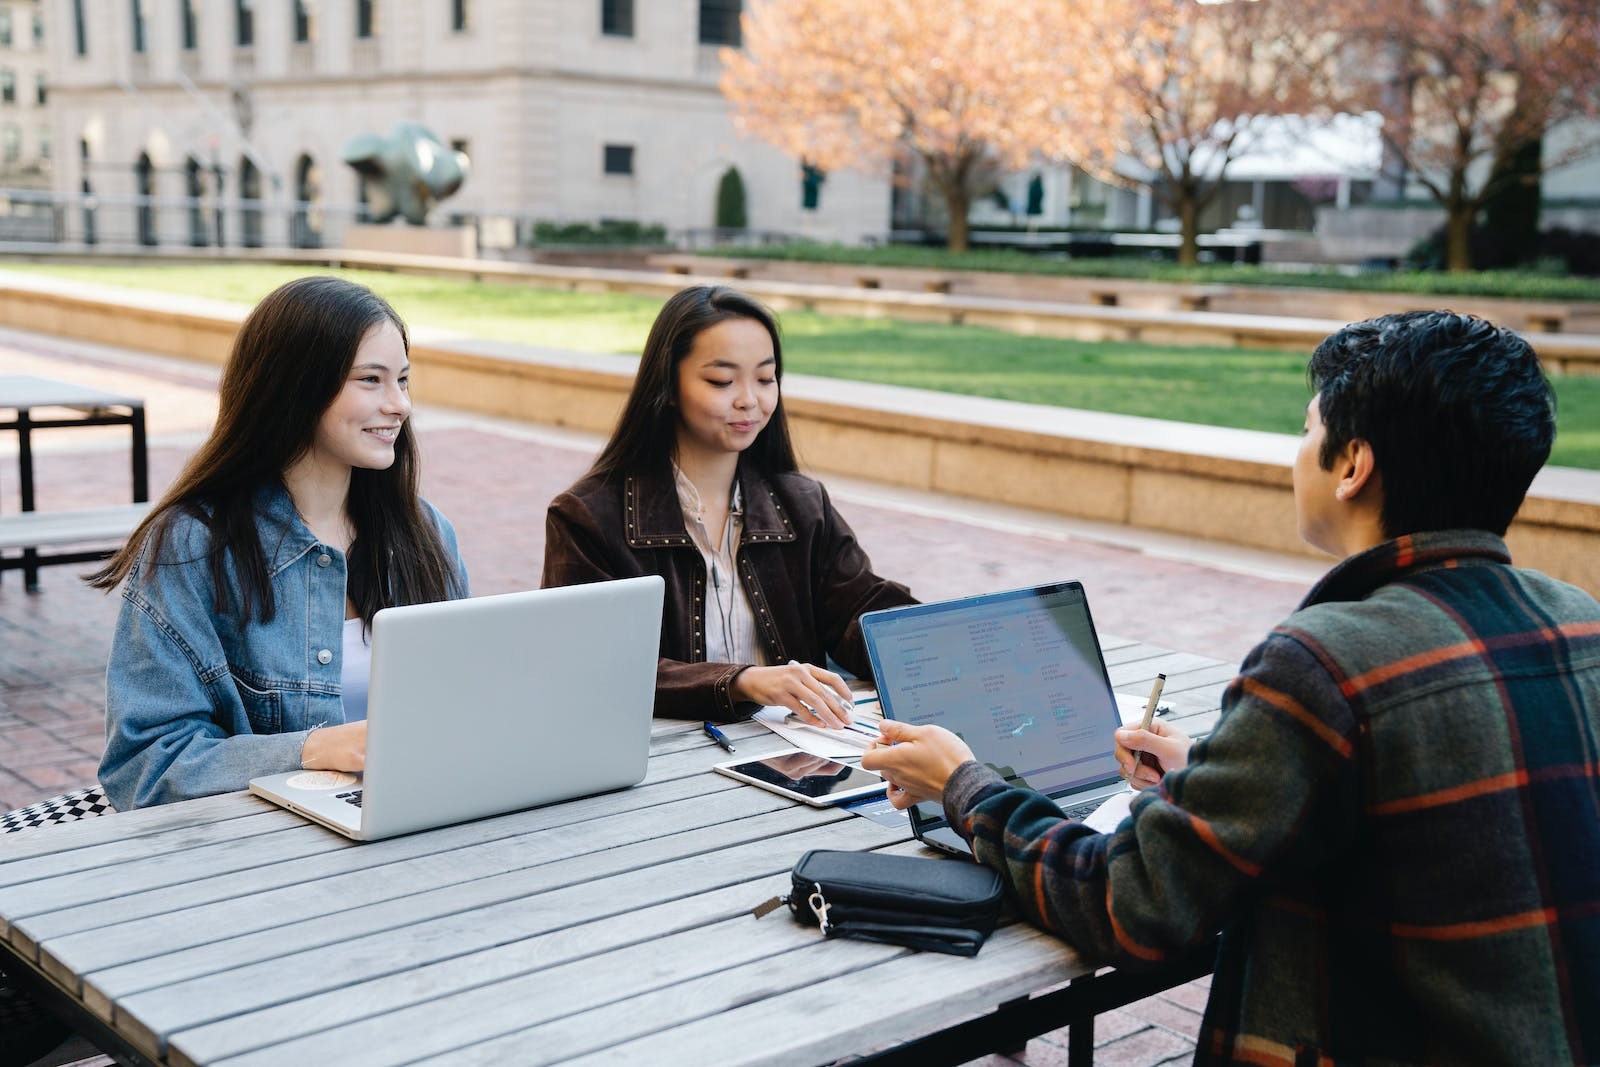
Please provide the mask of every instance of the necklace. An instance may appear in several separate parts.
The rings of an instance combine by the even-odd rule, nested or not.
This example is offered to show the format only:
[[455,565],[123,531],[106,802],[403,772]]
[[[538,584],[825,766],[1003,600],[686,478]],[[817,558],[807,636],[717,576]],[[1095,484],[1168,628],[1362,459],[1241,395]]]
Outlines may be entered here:
[[[722,624],[724,638],[731,662],[740,662],[738,635],[735,631],[733,618],[734,598],[739,594],[734,585],[733,548],[732,544],[734,511],[730,507],[724,522],[722,538],[718,548],[710,551],[712,585],[719,618]],[[717,564],[725,552],[728,565],[728,595],[724,599],[723,580]],[[704,532],[705,526],[702,518],[700,525]],[[708,545],[710,540],[709,534],[706,530]]]

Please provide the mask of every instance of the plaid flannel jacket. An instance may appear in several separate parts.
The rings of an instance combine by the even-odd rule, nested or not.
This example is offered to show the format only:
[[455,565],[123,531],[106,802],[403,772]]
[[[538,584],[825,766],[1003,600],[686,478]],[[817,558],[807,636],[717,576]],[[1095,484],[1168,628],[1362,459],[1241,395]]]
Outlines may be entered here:
[[969,762],[945,789],[945,807],[983,862],[1002,871],[1025,915],[1090,955],[1125,966],[1160,962],[1223,931],[1196,1062],[1271,1064],[1494,1062],[1512,1065],[1600,1062],[1600,604],[1581,590],[1511,566],[1503,541],[1482,531],[1449,531],[1399,538],[1342,562],[1248,657],[1224,696],[1219,726],[1192,749],[1189,766],[1135,799],[1131,815],[1109,836],[1063,819],[1052,803]]

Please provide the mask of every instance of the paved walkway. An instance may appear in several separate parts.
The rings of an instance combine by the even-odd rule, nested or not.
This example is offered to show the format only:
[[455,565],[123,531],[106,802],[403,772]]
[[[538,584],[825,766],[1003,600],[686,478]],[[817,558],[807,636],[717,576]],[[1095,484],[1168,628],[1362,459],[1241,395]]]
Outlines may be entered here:
[[[1071,577],[1084,580],[1101,630],[1235,662],[1294,604],[1321,568],[1316,563],[984,505],[955,498],[829,479],[830,489],[880,572],[905,582],[925,601]],[[78,567],[43,570],[41,594],[24,594],[20,573],[7,571],[0,587],[0,811],[92,782],[103,742],[103,670],[119,599],[90,590],[77,579]],[[423,407],[414,416],[424,460],[423,490],[455,523],[476,594],[536,587],[542,563],[544,510],[550,498],[582,474],[599,443],[594,437]],[[216,369],[122,350],[0,329],[0,374],[40,374],[146,397],[153,493],[168,485],[214,418]],[[128,498],[127,431],[108,428],[41,432],[35,440],[39,508],[92,506]],[[1189,1058],[1207,988],[1203,980],[1099,1018],[1097,1063],[1150,1065]],[[988,1057],[990,1064],[1065,1062],[1065,1031],[1033,1041],[1018,1057]],[[0,511],[18,509],[14,437],[0,438]]]

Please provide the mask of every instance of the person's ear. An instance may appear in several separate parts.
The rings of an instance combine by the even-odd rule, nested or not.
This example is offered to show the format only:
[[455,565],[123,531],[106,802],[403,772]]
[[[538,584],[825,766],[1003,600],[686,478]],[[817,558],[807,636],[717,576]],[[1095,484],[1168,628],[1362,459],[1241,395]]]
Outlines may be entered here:
[[1369,486],[1376,486],[1377,465],[1371,444],[1363,439],[1353,439],[1340,452],[1335,461],[1334,470],[1340,477],[1335,489],[1335,497],[1343,502],[1357,499]]

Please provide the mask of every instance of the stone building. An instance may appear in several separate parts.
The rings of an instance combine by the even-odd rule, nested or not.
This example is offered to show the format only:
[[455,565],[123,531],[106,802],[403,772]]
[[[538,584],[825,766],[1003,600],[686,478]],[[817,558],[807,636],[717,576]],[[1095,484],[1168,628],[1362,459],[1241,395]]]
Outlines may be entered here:
[[[400,120],[419,123],[470,155],[473,173],[434,217],[472,217],[488,247],[526,239],[532,221],[583,222],[611,219],[662,225],[675,235],[712,228],[718,183],[731,166],[738,169],[746,191],[749,229],[848,241],[881,236],[888,226],[888,181],[853,173],[829,174],[815,208],[803,207],[800,165],[758,141],[737,137],[718,87],[720,47],[738,44],[740,0],[42,0],[51,65],[56,192],[93,194],[73,237],[153,243],[338,244],[342,226],[358,212],[359,182],[339,157],[346,140],[359,133],[385,133]],[[36,5],[0,0],[22,12]]]
[[49,86],[44,15],[38,0],[0,0],[0,186],[15,189],[39,189],[48,188],[54,138],[47,107]]

